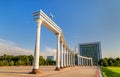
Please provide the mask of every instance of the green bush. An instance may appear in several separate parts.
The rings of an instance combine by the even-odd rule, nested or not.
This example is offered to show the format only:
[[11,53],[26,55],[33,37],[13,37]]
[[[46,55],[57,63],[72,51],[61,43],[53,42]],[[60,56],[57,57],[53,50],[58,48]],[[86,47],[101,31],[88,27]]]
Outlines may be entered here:
[[120,66],[120,64],[117,60],[114,64],[113,62],[113,66]]
[[120,66],[120,58],[119,57],[117,58],[113,58],[109,57],[111,58],[104,58],[99,60],[98,64],[102,66]]
[[[15,56],[3,54],[5,55],[1,56],[0,57],[0,66],[12,66],[16,65],[14,66],[27,65],[32,65],[33,60],[33,56],[31,55],[28,56],[24,55]],[[57,63],[55,61],[47,60],[45,60],[41,55],[39,58],[40,62],[39,60],[39,65],[54,65]]]
[[3,61],[0,61],[0,66],[4,66],[4,65]]
[[9,64],[9,66],[14,66],[14,61],[10,61]]

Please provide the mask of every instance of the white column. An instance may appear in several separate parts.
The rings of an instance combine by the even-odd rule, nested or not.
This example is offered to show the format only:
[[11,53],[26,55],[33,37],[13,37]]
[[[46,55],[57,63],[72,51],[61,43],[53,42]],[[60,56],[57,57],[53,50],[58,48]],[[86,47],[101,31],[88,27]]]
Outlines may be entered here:
[[85,59],[85,67],[86,65],[86,57]]
[[70,67],[71,65],[71,51],[70,53]]
[[85,58],[83,58],[83,61],[85,67]]
[[80,58],[80,66],[81,64],[81,56]]
[[82,65],[84,65],[84,58],[82,58]]
[[85,57],[84,59],[84,67],[85,65]]
[[60,34],[57,34],[57,46],[56,59],[56,69],[54,69],[59,71],[60,69]]
[[72,51],[71,53],[71,67],[72,65]]
[[86,59],[86,67],[87,65],[87,57]]
[[73,52],[71,55],[71,64],[73,67]]
[[86,59],[86,67],[88,64],[88,59]]
[[86,57],[85,59],[85,66],[86,64]]
[[69,67],[70,65],[70,50],[69,52]]
[[90,65],[90,58],[89,60],[89,67]]
[[64,67],[66,67],[66,55],[65,46],[64,49]]
[[93,62],[91,57],[91,66],[93,66]]
[[69,65],[69,49],[68,51],[68,67]]
[[71,52],[69,52],[69,66],[71,66]]
[[79,64],[79,56],[77,54],[78,62],[78,66]]
[[66,51],[66,68],[67,66],[67,49],[65,49]]
[[79,57],[79,65],[81,65],[81,57]]
[[74,54],[74,67],[75,65],[75,52]]
[[80,65],[82,65],[82,58],[80,56]]
[[63,68],[63,60],[64,62],[63,58],[63,54],[64,56],[63,51],[63,41],[61,41],[61,68]]
[[67,52],[65,48],[65,53],[66,51],[65,56],[66,62],[65,63],[67,68]]
[[68,65],[68,50],[66,50],[67,60],[67,67]]
[[[40,34],[41,28],[42,20],[38,20],[40,21],[36,21],[37,23],[37,27],[36,25],[37,29],[36,34],[36,38],[35,47],[34,56],[33,69],[32,73],[36,73],[35,74],[37,73],[41,73],[38,71],[39,67],[39,59],[40,45]],[[36,71],[37,71],[38,72],[36,72]]]
[[74,54],[72,52],[72,67],[74,64]]
[[88,58],[87,60],[87,67],[88,65]]
[[81,56],[80,58],[80,66],[81,64]]

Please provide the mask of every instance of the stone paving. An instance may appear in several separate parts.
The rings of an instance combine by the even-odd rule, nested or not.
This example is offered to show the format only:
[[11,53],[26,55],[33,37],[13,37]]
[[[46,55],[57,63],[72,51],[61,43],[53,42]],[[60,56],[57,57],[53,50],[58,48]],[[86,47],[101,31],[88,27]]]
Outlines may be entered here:
[[30,71],[31,73],[32,67],[33,66],[9,66],[11,67],[7,66],[9,67],[0,67],[0,77],[99,77],[98,67],[96,66],[79,66],[69,67],[62,69],[59,71],[53,71],[55,70],[55,66],[40,66],[41,74],[36,75],[34,74],[29,74]]

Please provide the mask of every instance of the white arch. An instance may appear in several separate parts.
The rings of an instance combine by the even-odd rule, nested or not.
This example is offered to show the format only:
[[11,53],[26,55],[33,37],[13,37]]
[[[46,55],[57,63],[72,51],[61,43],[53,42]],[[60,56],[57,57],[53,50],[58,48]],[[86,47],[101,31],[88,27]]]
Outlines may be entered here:
[[91,65],[92,67],[93,63],[92,58],[79,55],[77,55],[78,57],[78,65]]
[[[71,58],[73,58],[71,54],[71,58],[68,58],[68,51],[69,53],[72,51],[69,48],[67,45],[64,39],[64,36],[63,36],[62,29],[59,27],[42,10],[40,10],[36,12],[33,12],[33,17],[34,17],[34,19],[36,21],[37,24],[37,30],[36,30],[36,42],[35,42],[35,51],[34,51],[34,63],[33,63],[33,69],[31,73],[37,74],[40,73],[40,70],[39,69],[40,34],[41,34],[41,31],[40,30],[41,30],[41,25],[45,26],[48,29],[52,32],[57,36],[56,70],[60,70],[60,66],[61,66],[61,68],[65,65],[65,66],[68,66],[68,61],[71,61],[70,65],[72,65],[72,59]],[[71,59],[71,60],[68,60],[68,59]],[[60,46],[62,46],[62,48]],[[62,53],[60,53],[61,51]],[[67,52],[67,55],[66,52]],[[60,55],[60,54],[62,54]],[[60,57],[62,57],[60,58]],[[67,62],[66,61],[67,61]]]

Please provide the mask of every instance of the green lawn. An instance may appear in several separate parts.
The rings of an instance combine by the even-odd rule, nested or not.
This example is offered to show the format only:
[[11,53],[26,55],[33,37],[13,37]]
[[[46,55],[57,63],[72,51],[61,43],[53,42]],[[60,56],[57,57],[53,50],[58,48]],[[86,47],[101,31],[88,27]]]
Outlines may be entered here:
[[103,75],[103,77],[120,77],[120,67],[101,67],[103,66],[100,67]]

